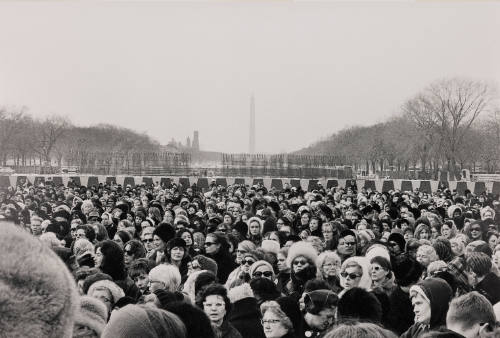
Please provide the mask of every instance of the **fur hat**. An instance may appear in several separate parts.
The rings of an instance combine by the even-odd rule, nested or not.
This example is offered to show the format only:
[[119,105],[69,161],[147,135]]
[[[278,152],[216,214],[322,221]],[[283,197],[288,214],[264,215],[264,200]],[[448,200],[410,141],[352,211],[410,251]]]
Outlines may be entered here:
[[79,305],[76,285],[72,276],[66,266],[51,249],[12,223],[1,222],[0,227],[2,231],[0,238],[0,306],[0,335],[6,337],[71,337],[74,320]]
[[310,263],[314,265],[318,256],[317,252],[314,248],[310,242],[299,242],[293,243],[288,252],[287,261],[287,266],[291,267],[294,260],[297,256],[302,256],[308,259]]
[[390,242],[392,241],[398,244],[402,252],[403,251],[404,251],[406,243],[406,242],[403,235],[399,233],[395,232],[392,232],[388,238],[388,242]]
[[481,220],[485,220],[485,214],[488,212],[490,212],[492,215],[491,219],[495,219],[495,211],[491,207],[487,206],[481,209],[480,210]]
[[112,281],[108,280],[99,280],[91,285],[88,290],[87,294],[90,295],[97,289],[100,288],[104,288],[108,290],[113,298],[112,303],[116,303],[119,299],[125,296],[123,289],[118,286],[117,284]]
[[460,211],[460,214],[462,214],[462,209],[457,205],[451,205],[447,210],[448,218],[453,219],[453,215],[456,210]]
[[76,315],[75,320],[75,325],[79,325],[87,327],[93,330],[97,335],[99,337],[104,329],[105,328],[108,316],[106,305],[101,301],[93,297],[87,296],[80,296],[80,308]]
[[261,244],[261,248],[266,252],[275,254],[276,255],[277,255],[280,249],[280,243],[274,240],[263,240]]
[[391,256],[391,263],[396,281],[399,285],[405,287],[415,283],[418,281],[422,274],[423,270],[422,266],[414,259],[407,255],[400,255],[396,257]]
[[273,275],[273,280],[275,277],[274,271],[272,265],[268,262],[264,260],[259,260],[252,264],[252,265],[249,270],[250,277],[251,276],[253,276],[254,272],[261,266],[266,266],[269,268]]
[[369,261],[373,258],[379,256],[388,259],[386,260],[390,260],[390,255],[388,249],[384,246],[380,244],[372,244],[366,251],[365,256]]
[[181,238],[174,238],[168,241],[166,246],[168,251],[172,250],[175,247],[183,248],[186,249],[186,242]]
[[381,304],[375,295],[371,292],[369,292],[361,288],[355,287],[346,291],[340,299],[338,305],[338,316],[341,321],[345,321],[354,320],[358,322],[372,322],[377,324],[381,322],[383,312]]
[[245,298],[254,297],[254,295],[253,291],[248,283],[244,283],[244,284],[231,288],[228,292],[228,298],[230,299],[231,303],[234,303]]
[[197,260],[199,264],[201,269],[204,270],[210,271],[214,273],[214,275],[217,275],[218,267],[216,261],[211,258],[208,257],[203,255],[198,255],[194,257],[193,256],[193,260]]
[[175,231],[171,225],[167,223],[160,223],[156,228],[153,233],[153,234],[157,236],[161,239],[166,243],[171,239],[175,237]]

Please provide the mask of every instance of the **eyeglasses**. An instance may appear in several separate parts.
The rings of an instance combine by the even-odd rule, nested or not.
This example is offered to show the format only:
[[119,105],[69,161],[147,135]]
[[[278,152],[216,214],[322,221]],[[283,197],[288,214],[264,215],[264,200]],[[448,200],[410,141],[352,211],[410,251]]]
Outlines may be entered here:
[[350,277],[348,278],[352,280],[353,280],[360,277],[362,276],[354,273],[349,273],[349,274],[345,272],[342,272],[340,275],[344,278]]
[[273,273],[271,271],[267,271],[261,272],[262,271],[257,271],[253,273],[253,277],[255,278],[259,278],[263,276],[268,278],[272,277]]
[[295,260],[293,263],[293,265],[305,265],[309,263],[305,260]]
[[377,266],[372,266],[371,269],[375,271],[378,271],[382,269],[381,267]]
[[281,320],[277,319],[269,319],[265,320],[261,320],[261,324],[263,325],[268,324],[273,325],[277,324],[281,322]]
[[256,262],[254,261],[249,259],[247,260],[243,260],[241,261],[241,265],[246,265],[244,264],[248,265],[252,265],[252,264]]
[[142,242],[145,243],[151,243],[155,240],[151,239],[143,239]]
[[205,246],[207,247],[213,245],[217,244],[218,243],[210,242],[205,242],[204,245]]

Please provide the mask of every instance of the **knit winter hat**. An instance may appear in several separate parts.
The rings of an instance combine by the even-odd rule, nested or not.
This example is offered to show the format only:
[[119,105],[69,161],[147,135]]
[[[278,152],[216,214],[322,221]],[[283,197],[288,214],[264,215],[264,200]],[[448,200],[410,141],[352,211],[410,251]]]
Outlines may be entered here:
[[202,255],[198,255],[194,257],[193,256],[193,260],[197,260],[200,266],[201,270],[206,270],[210,271],[214,273],[214,275],[217,275],[218,267],[216,261],[206,256]]
[[92,284],[89,288],[87,293],[88,295],[92,295],[94,291],[98,289],[103,288],[109,291],[113,299],[111,304],[114,304],[121,298],[125,296],[123,289],[118,286],[117,284],[112,281],[106,280],[101,280]]
[[75,315],[78,310],[78,294],[74,279],[63,262],[51,249],[29,234],[13,224],[5,222],[0,222],[1,234],[0,241],[0,336],[7,337],[34,337],[38,338],[53,337],[71,337]]
[[481,252],[474,252],[469,254],[466,261],[466,264],[469,270],[473,271],[477,276],[483,276],[490,272],[492,266],[492,262],[490,258],[485,254]]
[[273,277],[272,277],[274,281],[275,276],[274,271],[272,265],[268,262],[264,260],[259,260],[252,264],[252,265],[249,270],[250,277],[251,275],[252,277],[254,273],[259,267],[263,266],[267,266],[270,270],[272,273]]
[[291,267],[293,262],[298,256],[302,256],[306,258],[310,261],[310,264],[314,265],[318,256],[317,252],[314,248],[311,243],[302,241],[300,242],[293,243],[288,252],[287,261],[287,267]]
[[263,240],[261,244],[261,248],[266,252],[275,254],[276,255],[278,254],[280,247],[280,243],[274,240]]
[[93,330],[97,335],[99,337],[104,329],[105,328],[108,316],[106,305],[101,301],[93,297],[87,296],[80,296],[80,308],[76,315],[74,324],[84,326],[89,328]]

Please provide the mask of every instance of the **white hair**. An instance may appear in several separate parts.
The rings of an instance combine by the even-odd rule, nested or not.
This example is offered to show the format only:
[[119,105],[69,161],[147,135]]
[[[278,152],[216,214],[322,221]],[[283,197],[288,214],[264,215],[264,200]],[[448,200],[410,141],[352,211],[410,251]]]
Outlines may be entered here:
[[165,290],[175,292],[179,287],[181,283],[181,275],[178,268],[171,264],[160,264],[152,269],[149,273],[149,278],[157,280],[163,282],[165,285]]

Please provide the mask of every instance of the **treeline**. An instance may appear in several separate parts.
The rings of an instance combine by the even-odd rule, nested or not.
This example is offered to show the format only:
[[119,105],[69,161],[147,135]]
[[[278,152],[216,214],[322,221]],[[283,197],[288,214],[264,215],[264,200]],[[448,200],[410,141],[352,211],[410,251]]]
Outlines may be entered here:
[[368,169],[372,172],[383,171],[389,168],[401,171],[417,168],[424,170],[436,170],[443,169],[454,172],[464,169],[486,171],[490,173],[500,170],[500,112],[496,100],[496,92],[494,87],[484,82],[473,81],[464,79],[448,79],[435,82],[404,103],[399,113],[387,121],[366,127],[356,126],[344,129],[299,151],[304,154],[326,154],[346,157],[346,161],[358,169]]
[[24,109],[0,108],[0,160],[3,165],[7,165],[7,160],[13,160],[15,164],[20,166],[39,165],[49,165],[55,159],[60,166],[63,160],[71,154],[78,153],[102,152],[107,153],[119,152],[123,153],[134,152],[159,152],[160,144],[147,135],[138,133],[132,130],[106,124],[102,124],[86,127],[75,126],[69,119],[59,116],[54,116],[43,118],[36,118],[27,113]]

